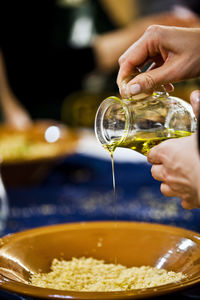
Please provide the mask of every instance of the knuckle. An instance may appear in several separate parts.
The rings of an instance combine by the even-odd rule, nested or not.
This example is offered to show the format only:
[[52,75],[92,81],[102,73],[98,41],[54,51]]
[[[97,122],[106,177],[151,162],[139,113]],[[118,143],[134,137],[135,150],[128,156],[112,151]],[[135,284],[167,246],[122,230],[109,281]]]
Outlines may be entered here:
[[121,82],[122,80],[126,80],[127,83],[127,78],[129,78],[128,75],[132,69],[133,68],[133,64],[131,60],[131,58],[125,58],[120,64],[120,72],[119,70],[120,76],[118,75],[117,81],[119,85],[119,81]]
[[124,54],[120,56],[118,60],[119,65],[121,66],[123,64],[127,63],[129,60],[127,55],[125,54]]
[[157,88],[157,84],[153,77],[149,74],[148,75],[148,71],[146,72],[145,72],[135,77],[134,80],[136,82],[141,86],[143,90],[150,91],[155,90],[153,89]]
[[186,194],[182,194],[181,197],[181,199],[186,202],[189,202],[189,195],[185,193]]
[[131,57],[127,57],[124,61],[123,63],[126,69],[128,70],[132,70],[133,64]]
[[163,178],[164,182],[167,182],[165,183],[170,184],[171,183],[170,176],[166,171],[165,169],[163,172]]
[[162,180],[164,182],[169,185],[173,183],[172,177],[168,171],[168,169],[162,164],[157,171],[156,173],[154,170],[154,168],[152,171],[154,175],[159,172],[159,176]]
[[156,34],[159,34],[161,27],[162,26],[154,24],[149,26],[148,26],[146,30],[146,33],[149,34],[154,34],[152,35]]
[[162,163],[163,161],[163,155],[161,147],[161,143],[160,145],[158,145],[153,148],[154,154],[153,152],[154,156],[155,158],[156,156],[156,159]]
[[124,57],[122,56],[120,56],[118,60],[118,64],[121,65],[123,62],[124,61]]
[[145,88],[147,89],[151,89],[155,87],[156,87],[156,83],[153,77],[147,73],[146,73],[144,78]]
[[167,160],[168,162],[168,152],[164,144],[164,142],[160,143],[160,144],[156,146],[159,150],[157,154],[157,155],[159,159],[165,167]]

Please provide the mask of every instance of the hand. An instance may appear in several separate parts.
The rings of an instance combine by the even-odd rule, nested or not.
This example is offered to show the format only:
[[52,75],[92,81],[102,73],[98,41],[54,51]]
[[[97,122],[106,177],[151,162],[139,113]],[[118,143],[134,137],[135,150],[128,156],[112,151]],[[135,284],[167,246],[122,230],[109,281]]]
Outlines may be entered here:
[[151,169],[152,175],[157,181],[162,181],[160,189],[163,194],[170,197],[177,196],[181,198],[183,208],[187,209],[191,209],[196,207],[200,207],[199,187],[200,185],[200,160],[197,149],[196,142],[196,134],[192,134],[194,135],[188,137],[177,139],[173,139],[166,141],[155,147],[149,152],[148,157],[148,161],[153,164]]
[[[166,141],[151,149],[148,155],[148,161],[153,164],[151,169],[152,175],[156,180],[162,181],[161,186],[161,192],[166,196],[179,196],[182,200],[182,206],[187,209],[191,209],[196,207],[200,207],[200,158],[199,151],[197,148],[197,139],[196,134],[192,134],[194,135],[188,137],[177,139],[173,139]],[[198,114],[199,109],[200,97],[200,91],[193,91],[190,98],[193,107],[194,113]]]
[[[146,31],[142,37],[136,42],[120,57],[119,62],[120,66],[117,81],[122,97],[134,95],[146,91],[156,90],[161,84],[165,84],[171,89],[168,85],[171,82],[192,78],[200,74],[200,54],[199,50],[200,44],[200,28],[194,28],[168,27],[167,26],[151,25]],[[152,61],[152,67],[150,70],[140,74],[130,80],[126,84],[122,84],[126,78],[130,78],[131,74],[135,73],[137,69],[143,67],[148,61]]]

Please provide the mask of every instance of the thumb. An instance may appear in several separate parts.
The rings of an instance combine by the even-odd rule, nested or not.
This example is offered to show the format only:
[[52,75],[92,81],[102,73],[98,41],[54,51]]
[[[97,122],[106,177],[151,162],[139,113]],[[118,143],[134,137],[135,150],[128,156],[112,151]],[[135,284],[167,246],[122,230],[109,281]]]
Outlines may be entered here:
[[152,91],[157,89],[159,90],[161,85],[163,85],[167,84],[172,81],[173,81],[171,67],[166,64],[165,64],[161,66],[161,67],[141,73],[127,83],[125,93],[130,96],[138,94],[142,92],[147,92]]

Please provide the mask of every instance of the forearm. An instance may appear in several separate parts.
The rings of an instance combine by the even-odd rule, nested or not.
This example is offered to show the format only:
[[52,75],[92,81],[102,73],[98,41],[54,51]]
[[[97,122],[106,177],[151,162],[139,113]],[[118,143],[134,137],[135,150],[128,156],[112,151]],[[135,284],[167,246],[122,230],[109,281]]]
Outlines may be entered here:
[[2,51],[0,48],[0,95],[2,102],[5,97],[6,96],[11,93],[11,90],[8,82],[6,70]]
[[31,125],[32,122],[28,113],[18,100],[16,96],[14,94],[10,86],[8,81],[7,74],[2,51],[0,49],[0,103],[4,118],[6,123],[18,129],[22,129]]
[[147,27],[153,24],[174,26],[185,27],[200,27],[200,20],[196,17],[184,19],[179,17],[173,12],[171,13],[166,13],[143,18],[135,21],[128,26],[122,29],[113,32],[98,36],[94,41],[93,46],[94,51],[96,58],[96,63],[98,68],[103,71],[112,71],[118,67],[118,59],[122,53],[144,33]]

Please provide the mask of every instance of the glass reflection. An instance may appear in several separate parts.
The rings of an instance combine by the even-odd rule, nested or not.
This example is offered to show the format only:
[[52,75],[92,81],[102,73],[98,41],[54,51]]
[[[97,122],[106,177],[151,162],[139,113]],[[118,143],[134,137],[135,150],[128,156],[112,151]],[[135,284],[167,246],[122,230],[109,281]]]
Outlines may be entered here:
[[[164,268],[165,263],[167,263],[170,259],[170,257],[175,255],[177,253],[185,252],[189,250],[189,248],[194,247],[195,245],[195,244],[192,240],[185,238],[183,238],[176,246],[176,247],[169,249],[163,256],[159,258],[157,263],[156,263],[155,267],[161,269],[159,268]],[[179,256],[177,256],[177,259],[179,259]]]
[[168,250],[168,252],[160,258],[159,259],[156,265],[154,266],[159,269],[162,268],[163,268],[164,264],[168,261],[169,257],[173,254],[173,250],[169,249],[171,250]]
[[183,239],[178,246],[178,250],[185,251],[189,249],[189,248],[194,246],[195,244],[192,240],[188,239]]

